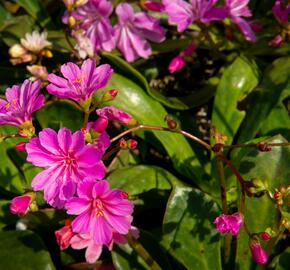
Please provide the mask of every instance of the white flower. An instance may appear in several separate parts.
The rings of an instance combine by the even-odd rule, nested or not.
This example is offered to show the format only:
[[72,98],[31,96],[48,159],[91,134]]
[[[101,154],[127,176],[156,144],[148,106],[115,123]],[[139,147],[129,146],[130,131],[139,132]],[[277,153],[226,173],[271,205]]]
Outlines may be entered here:
[[51,45],[51,42],[47,41],[47,32],[44,32],[40,33],[36,31],[34,31],[30,34],[31,33],[26,33],[24,38],[21,39],[21,43],[23,47],[30,51],[34,53],[38,53],[46,47]]
[[84,59],[88,56],[92,58],[94,55],[94,49],[91,40],[84,35],[84,31],[80,30],[78,31],[76,31],[72,34],[75,38],[77,42],[77,44],[75,47],[75,48],[78,52],[81,58]]

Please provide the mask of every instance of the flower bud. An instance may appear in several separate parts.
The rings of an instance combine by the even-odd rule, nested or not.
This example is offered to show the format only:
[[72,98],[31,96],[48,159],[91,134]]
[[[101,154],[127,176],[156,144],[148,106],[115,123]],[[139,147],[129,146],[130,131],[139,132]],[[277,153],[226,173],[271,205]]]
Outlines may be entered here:
[[257,264],[261,264],[262,265],[266,264],[268,260],[268,256],[267,254],[261,245],[258,240],[254,239],[250,239],[250,241],[249,245],[252,255],[253,259]]
[[23,137],[24,138],[32,138],[34,136],[35,132],[35,128],[33,127],[31,122],[25,122],[25,123],[21,125],[19,130],[18,132],[19,136]]
[[13,198],[10,205],[10,212],[13,214],[25,215],[28,212],[30,204],[31,204],[34,198],[34,193],[30,192],[29,193]]
[[261,151],[262,152],[268,152],[272,150],[272,148],[269,144],[264,142],[259,142],[261,143],[257,143],[257,146],[256,144],[257,149]]
[[178,127],[178,123],[173,119],[171,115],[166,115],[164,119],[166,122],[169,129],[173,129],[173,130],[177,128]]
[[187,56],[191,56],[195,51],[197,47],[196,46],[194,43],[192,43],[188,45],[181,53],[181,55],[186,57]]
[[181,70],[186,64],[186,63],[183,57],[179,55],[174,58],[173,58],[169,64],[168,69],[171,74],[175,73],[177,71]]
[[122,149],[127,149],[128,147],[126,140],[122,138],[122,140],[121,138],[119,142],[118,143],[119,147]]
[[223,214],[216,218],[214,222],[212,222],[216,225],[216,229],[221,233],[224,234],[229,233],[233,235],[237,235],[243,222],[243,216],[241,213],[237,212],[231,215],[227,215]]
[[26,152],[25,145],[26,147],[26,142],[21,142],[17,144],[16,143],[15,148],[16,150],[22,152]]
[[69,16],[68,19],[68,23],[69,27],[73,28],[75,25],[76,24],[76,20],[73,16]]
[[111,101],[112,100],[117,96],[118,92],[118,90],[114,89],[107,91],[103,96],[101,100],[102,103],[105,102]]
[[262,240],[267,241],[271,239],[271,235],[269,233],[265,232],[261,232],[259,235],[259,238]]
[[146,9],[151,11],[160,12],[164,11],[165,6],[161,3],[152,1],[147,0],[149,1],[142,1],[141,5]]
[[256,20],[253,20],[249,21],[249,24],[251,28],[254,32],[259,33],[263,31],[263,27],[261,23],[259,22],[261,21]]
[[137,148],[138,142],[136,140],[130,139],[127,141],[127,144],[128,148],[132,150]]
[[53,56],[52,52],[51,51],[46,49],[47,50],[42,51],[41,54],[43,56],[47,58],[52,58]]
[[282,199],[282,195],[281,192],[277,191],[275,191],[274,196],[273,194],[274,199],[278,201],[278,200]]
[[24,47],[19,44],[17,44],[13,45],[9,50],[9,53],[11,57],[16,58],[20,58],[27,53],[27,51]]
[[87,0],[77,0],[75,5],[77,6],[75,7],[79,7],[87,3],[89,1]]
[[71,222],[70,220],[65,222],[66,225],[60,229],[56,231],[55,232],[56,239],[58,244],[59,245],[61,250],[64,250],[68,248],[70,244],[70,241],[74,234],[71,227]]
[[283,37],[279,34],[277,35],[269,42],[269,46],[274,47],[280,47],[282,46],[284,42]]
[[215,144],[212,148],[212,150],[216,153],[222,153],[223,151],[224,144],[220,143]]

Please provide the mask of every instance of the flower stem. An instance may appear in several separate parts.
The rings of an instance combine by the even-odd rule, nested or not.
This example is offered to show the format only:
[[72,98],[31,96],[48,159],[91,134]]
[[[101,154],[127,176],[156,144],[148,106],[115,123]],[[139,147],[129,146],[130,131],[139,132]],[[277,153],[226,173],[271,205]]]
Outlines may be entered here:
[[[253,143],[251,144],[243,144],[227,145],[223,145],[224,148],[231,148],[229,149],[236,148],[244,148],[249,147],[256,148],[257,146],[258,145]],[[267,145],[273,147],[277,147],[290,146],[290,142],[285,142],[283,143],[267,143]]]
[[181,130],[171,130],[173,129],[158,126],[148,125],[138,125],[138,126],[131,128],[123,132],[112,139],[111,138],[111,142],[113,142],[117,140],[130,133],[140,130],[149,130],[160,131],[164,131],[181,134],[182,135],[200,144],[210,151],[211,150],[211,146],[202,140],[195,136],[185,131]]
[[83,128],[86,128],[88,123],[90,113],[86,111],[84,113]]
[[157,262],[153,260],[153,259],[147,251],[141,244],[139,241],[138,241],[129,233],[126,237],[127,240],[129,245],[131,246],[134,251],[138,253],[138,254],[146,263],[152,270],[162,270],[162,269]]

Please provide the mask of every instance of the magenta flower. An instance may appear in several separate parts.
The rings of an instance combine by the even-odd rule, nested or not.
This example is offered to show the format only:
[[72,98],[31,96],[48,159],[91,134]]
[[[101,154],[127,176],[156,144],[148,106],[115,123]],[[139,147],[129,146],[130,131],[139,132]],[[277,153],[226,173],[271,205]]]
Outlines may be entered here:
[[252,16],[252,14],[247,5],[249,1],[250,0],[225,0],[226,6],[228,8],[229,12],[229,17],[231,18],[232,22],[236,24],[244,35],[247,41],[255,42],[256,41],[256,37],[249,23],[241,17],[248,17]]
[[213,21],[217,21],[225,19],[228,13],[225,7],[214,7],[214,6],[218,0],[191,0],[190,3],[183,0],[163,0],[162,2],[165,7],[165,11],[168,15],[168,20],[169,24],[173,25],[177,25],[178,32],[182,32],[188,28],[190,24],[196,21],[199,21],[203,23],[208,23]]
[[23,84],[19,86],[15,85],[10,88],[6,89],[6,100],[0,98],[0,125],[11,125],[19,127],[25,123],[32,121],[32,113],[38,110],[44,106],[45,100],[44,95],[40,94],[39,95],[41,84],[40,80],[33,82],[29,80],[25,80]]
[[50,204],[55,207],[62,207],[66,201],[73,196],[76,190],[76,186],[86,177],[93,177],[100,180],[104,177],[106,168],[101,160],[100,152],[91,145],[86,145],[83,134],[80,130],[72,134],[70,130],[66,128],[61,128],[58,133],[49,128],[45,128],[39,133],[39,137],[31,139],[29,143],[27,143],[26,148],[27,154],[28,152],[27,160],[36,166],[44,168],[45,170],[36,175],[32,181],[32,187],[35,191],[44,190],[44,199]]
[[110,121],[117,121],[122,123],[126,125],[128,125],[136,121],[134,119],[132,116],[125,112],[115,107],[111,106],[108,107],[106,107],[99,109],[96,110],[97,115]]
[[273,5],[272,10],[273,14],[278,22],[282,24],[287,24],[288,22],[288,18],[290,11],[290,4],[287,4],[284,8],[281,2],[281,0],[276,0],[274,6]]
[[243,215],[240,213],[238,212],[231,215],[227,215],[223,214],[216,218],[214,222],[213,222],[216,226],[216,228],[219,232],[223,234],[230,233],[233,235],[237,235],[243,222]]
[[12,199],[10,206],[10,212],[13,214],[25,215],[28,212],[29,208],[30,205],[33,199],[33,197],[29,194],[24,194],[26,195],[19,196]]
[[67,98],[72,99],[76,101],[84,101],[89,99],[93,94],[97,90],[105,86],[108,81],[112,75],[113,71],[108,64],[101,65],[96,68],[95,60],[88,59],[85,60],[80,68],[75,64],[70,62],[65,64],[61,66],[61,72],[64,78],[51,74],[48,75],[48,80],[50,83],[47,87],[48,92],[52,94],[61,98]]
[[107,0],[90,0],[86,4],[81,6],[75,10],[72,14],[77,20],[80,24],[79,23],[79,28],[85,31],[85,36],[89,38],[93,45],[95,52],[101,49],[107,51],[111,51],[115,46],[114,30],[110,22],[109,17],[112,13],[113,9],[111,2]]
[[117,232],[121,234],[127,234],[131,226],[133,208],[133,204],[127,200],[127,196],[124,196],[125,193],[117,189],[110,190],[108,182],[104,180],[97,182],[86,180],[79,184],[77,192],[79,198],[71,198],[65,205],[68,214],[79,215],[73,220],[72,225],[73,231],[82,234],[90,234],[97,245],[103,245],[101,244],[109,245],[113,237],[113,232]]
[[258,240],[252,239],[250,241],[250,248],[252,255],[253,259],[257,264],[261,264],[262,265],[266,264],[268,260],[268,256],[267,254],[261,245]]
[[147,40],[158,43],[162,42],[165,38],[165,31],[159,24],[159,20],[142,12],[134,13],[132,6],[126,3],[118,5],[116,9],[116,13],[118,17],[118,23],[115,27],[115,33],[117,45],[118,48],[122,53],[127,61],[131,62],[137,59],[138,57],[147,58],[152,54],[151,46]]
[[75,235],[72,230],[71,225],[71,221],[69,220],[67,220],[65,226],[60,229],[56,231],[55,232],[56,239],[58,244],[59,245],[61,250],[63,250],[67,249],[70,245],[71,240],[74,235]]
[[164,5],[162,3],[149,0],[145,1],[144,1],[142,5],[144,5],[142,6],[148,10],[153,11],[160,12],[164,11]]
[[185,61],[184,57],[183,57],[179,55],[175,57],[170,61],[168,68],[168,69],[171,74],[176,72],[177,71],[181,70],[186,65],[186,61]]

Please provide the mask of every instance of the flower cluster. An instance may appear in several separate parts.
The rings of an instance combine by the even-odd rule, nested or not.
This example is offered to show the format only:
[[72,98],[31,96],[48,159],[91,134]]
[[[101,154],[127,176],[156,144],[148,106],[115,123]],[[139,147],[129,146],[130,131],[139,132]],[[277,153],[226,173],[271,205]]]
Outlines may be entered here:
[[[36,134],[24,132],[27,128],[34,129],[31,115],[45,105],[45,95],[40,94],[41,84],[39,80],[34,82],[27,80],[20,86],[15,85],[5,91],[7,100],[0,99],[0,125],[13,125],[19,127],[19,135],[26,138],[30,141],[18,143],[15,147],[18,151],[24,151],[28,154],[26,160],[34,165],[44,169],[32,179],[31,187],[33,191],[24,194],[13,199],[10,206],[10,211],[14,214],[24,215],[29,211],[37,211],[37,206],[35,200],[35,192],[43,191],[44,199],[48,204],[55,208],[64,208],[69,215],[76,216],[71,223],[55,233],[62,250],[70,245],[76,249],[87,247],[86,256],[87,261],[93,263],[100,255],[104,244],[111,250],[114,243],[122,244],[126,242],[124,237],[132,230],[131,225],[132,221],[133,205],[128,199],[128,195],[120,189],[110,189],[109,183],[105,180],[106,168],[102,160],[103,156],[110,145],[110,137],[106,131],[109,121],[118,121],[126,125],[135,122],[131,115],[113,107],[106,107],[96,110],[97,121],[87,123],[84,128],[73,132],[64,126],[57,131],[50,128],[44,128]],[[97,67],[93,60],[89,59],[84,61],[80,69],[75,63],[67,63],[61,66],[61,73],[65,78],[52,74],[48,74],[47,92],[60,98],[70,99],[83,105],[87,104],[83,109],[86,114],[90,108],[92,95],[99,89],[105,86],[110,78],[113,71],[109,65],[102,65]],[[107,94],[112,98],[117,95],[117,90],[112,90]]]

